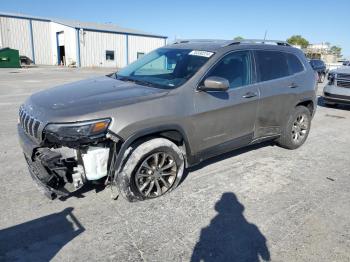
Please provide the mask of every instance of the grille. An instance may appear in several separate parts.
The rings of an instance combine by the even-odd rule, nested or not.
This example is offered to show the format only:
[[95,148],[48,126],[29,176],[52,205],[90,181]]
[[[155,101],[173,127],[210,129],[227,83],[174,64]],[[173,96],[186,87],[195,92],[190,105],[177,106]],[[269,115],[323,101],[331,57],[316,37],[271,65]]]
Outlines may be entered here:
[[346,80],[350,81],[350,74],[337,74],[337,79]]
[[41,122],[28,114],[23,108],[22,106],[19,111],[19,119],[21,127],[22,127],[26,134],[27,134],[32,137],[38,141],[41,141],[41,133],[39,130],[41,126]]
[[326,97],[335,98],[337,98],[350,101],[350,97],[348,96],[339,95],[333,94],[326,92],[324,93]]
[[350,78],[349,81],[337,80],[337,86],[339,87],[350,88]]

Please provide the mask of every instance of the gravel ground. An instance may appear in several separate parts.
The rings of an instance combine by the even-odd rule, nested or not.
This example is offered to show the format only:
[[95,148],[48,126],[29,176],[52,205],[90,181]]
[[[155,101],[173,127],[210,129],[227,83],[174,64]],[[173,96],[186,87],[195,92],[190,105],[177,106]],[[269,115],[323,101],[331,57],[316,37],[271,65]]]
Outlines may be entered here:
[[45,67],[26,69],[0,69],[0,135],[1,139],[0,162],[0,203],[1,207],[0,226],[0,261],[83,261],[92,260],[115,261],[249,261],[269,260],[274,261],[350,261],[350,153],[350,107],[325,108],[320,101],[312,126],[309,138],[303,147],[292,152],[270,144],[265,144],[241,150],[212,159],[189,171],[188,175],[179,188],[168,195],[158,199],[130,204],[123,199],[111,200],[109,189],[88,188],[80,197],[72,197],[62,201],[51,201],[42,196],[29,176],[16,136],[17,111],[20,104],[32,93],[51,86],[111,72],[111,69],[76,69]]

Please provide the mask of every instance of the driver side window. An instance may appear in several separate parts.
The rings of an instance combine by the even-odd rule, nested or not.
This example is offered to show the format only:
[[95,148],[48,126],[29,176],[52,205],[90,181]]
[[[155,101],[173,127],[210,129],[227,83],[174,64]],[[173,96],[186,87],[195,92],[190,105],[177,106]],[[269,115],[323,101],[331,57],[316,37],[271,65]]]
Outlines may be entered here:
[[250,51],[238,51],[229,54],[224,57],[218,62],[214,68],[207,77],[214,76],[220,77],[224,78],[228,80],[230,84],[230,89],[239,87],[251,84],[251,66]]

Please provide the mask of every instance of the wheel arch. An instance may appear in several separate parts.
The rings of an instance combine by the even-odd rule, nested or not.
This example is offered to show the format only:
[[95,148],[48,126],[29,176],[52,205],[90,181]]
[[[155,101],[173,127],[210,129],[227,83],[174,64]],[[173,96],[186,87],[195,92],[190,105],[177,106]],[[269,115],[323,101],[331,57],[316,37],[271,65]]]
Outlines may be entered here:
[[120,148],[116,161],[116,174],[118,174],[122,165],[123,159],[124,161],[124,156],[128,148],[132,145],[136,143],[141,143],[150,139],[157,137],[162,137],[167,139],[173,142],[180,147],[184,154],[184,158],[187,163],[187,157],[191,156],[191,148],[189,143],[188,138],[184,130],[180,126],[176,125],[165,125],[163,126],[159,126],[145,129],[137,131],[137,132],[125,139]]
[[315,105],[313,100],[311,99],[306,99],[302,101],[301,101],[295,105],[295,107],[302,106],[304,106],[309,109],[311,116],[313,116],[315,111]]

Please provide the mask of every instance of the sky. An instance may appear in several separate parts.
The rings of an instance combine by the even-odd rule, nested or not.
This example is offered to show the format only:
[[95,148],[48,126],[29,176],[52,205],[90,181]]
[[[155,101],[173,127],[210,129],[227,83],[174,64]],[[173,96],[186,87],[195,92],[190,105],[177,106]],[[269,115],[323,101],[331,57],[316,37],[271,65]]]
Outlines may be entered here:
[[350,58],[350,20],[348,14],[350,7],[350,0],[336,0],[332,1],[316,0],[291,0],[287,1],[279,0],[243,0],[239,1],[231,0],[193,1],[187,0],[165,0],[161,1],[149,0],[140,1],[132,0],[84,0],[62,0],[58,1],[48,0],[0,0],[0,12],[12,12],[47,17],[60,18],[103,23],[111,23],[152,33],[168,36],[170,42],[176,38],[232,39],[237,36],[241,36],[245,38],[263,38],[266,30],[268,39],[285,40],[292,35],[300,34],[311,43],[329,42],[333,45],[341,46],[344,57]]

